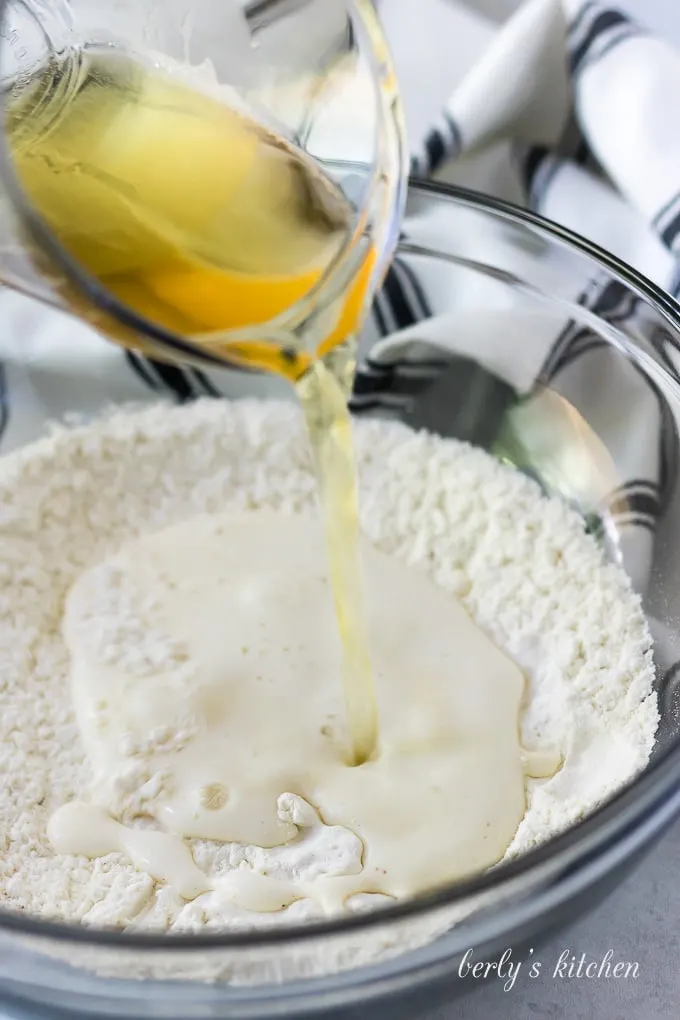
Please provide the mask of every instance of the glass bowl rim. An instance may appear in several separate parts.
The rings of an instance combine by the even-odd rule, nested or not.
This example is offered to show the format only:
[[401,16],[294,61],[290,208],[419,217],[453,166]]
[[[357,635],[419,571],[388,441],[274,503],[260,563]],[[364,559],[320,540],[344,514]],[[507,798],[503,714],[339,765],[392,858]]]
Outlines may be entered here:
[[[680,785],[680,740],[661,750],[646,769],[580,822],[511,861],[483,873],[444,886],[435,891],[368,912],[335,919],[237,933],[181,934],[129,933],[31,917],[0,908],[0,930],[56,941],[117,949],[177,952],[204,949],[240,950],[273,948],[314,938],[340,936],[426,915],[430,912],[462,904],[465,899],[497,891],[500,898],[530,874],[538,887],[542,877],[549,880],[550,875],[570,873],[601,855],[642,820],[662,813],[673,789]],[[498,219],[532,228],[534,232],[588,256],[653,307],[667,321],[680,339],[680,304],[673,297],[625,262],[583,237],[558,224],[510,202],[461,187],[411,177],[407,190],[432,194],[477,212],[490,213]],[[499,911],[511,909],[512,899],[505,899]]]

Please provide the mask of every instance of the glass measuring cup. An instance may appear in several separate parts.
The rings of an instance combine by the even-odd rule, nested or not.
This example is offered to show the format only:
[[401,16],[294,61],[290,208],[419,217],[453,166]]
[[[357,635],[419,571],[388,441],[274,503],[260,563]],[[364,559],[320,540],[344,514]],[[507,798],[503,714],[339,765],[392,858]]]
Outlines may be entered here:
[[[236,0],[114,0],[108,3],[85,0],[0,0],[0,66],[4,127],[0,167],[0,279],[9,286],[87,319],[95,328],[127,346],[141,348],[159,358],[236,364],[276,370],[296,379],[317,353],[323,353],[355,332],[395,245],[403,202],[406,163],[403,127],[393,69],[369,0],[257,0],[243,6]],[[125,53],[185,84],[210,103],[247,111],[275,142],[277,152],[295,165],[298,178],[323,180],[322,216],[341,214],[342,228],[323,256],[291,271],[285,260],[296,231],[272,230],[268,188],[252,192],[259,156],[250,160],[235,196],[226,177],[236,157],[227,150],[223,166],[207,159],[199,146],[166,145],[171,131],[155,146],[138,124],[146,93],[136,93],[134,116],[121,123],[109,149],[116,154],[139,139],[150,155],[145,185],[162,232],[174,229],[186,203],[176,200],[187,194],[198,208],[203,201],[206,220],[232,212],[250,186],[244,208],[262,193],[260,224],[247,233],[249,218],[241,212],[245,255],[256,240],[266,263],[263,273],[240,264],[227,282],[212,263],[198,280],[195,264],[154,274],[153,300],[137,289],[124,288],[82,256],[82,241],[102,227],[101,204],[92,205],[88,161],[102,178],[110,166],[95,162],[96,144],[69,170],[70,198],[58,217],[51,215],[26,171],[25,151],[49,160],[48,142],[79,89],[93,52],[110,60]],[[30,99],[31,117],[16,115]],[[167,315],[168,294],[179,315]],[[273,173],[268,179],[275,188],[280,177]],[[291,207],[283,201],[276,213]],[[173,201],[156,201],[166,193]]]

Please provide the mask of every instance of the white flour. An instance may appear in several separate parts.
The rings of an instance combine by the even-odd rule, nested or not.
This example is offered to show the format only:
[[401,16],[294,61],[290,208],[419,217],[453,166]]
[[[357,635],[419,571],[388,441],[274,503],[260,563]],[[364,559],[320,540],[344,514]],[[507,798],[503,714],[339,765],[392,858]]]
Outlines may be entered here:
[[[78,575],[131,538],[200,513],[270,506],[286,513],[309,512],[315,506],[315,483],[296,405],[205,401],[182,409],[157,408],[113,416],[88,427],[64,430],[0,461],[0,755],[4,781],[0,793],[0,905],[95,924],[179,929],[260,923],[204,896],[189,904],[115,854],[98,860],[54,855],[44,828],[55,807],[87,793],[90,775],[71,709],[67,657],[60,630],[64,597]],[[413,432],[393,423],[365,422],[356,427],[364,529],[377,546],[427,571],[437,583],[456,592],[478,624],[518,661],[530,677],[530,694],[521,730],[528,749],[554,743],[565,756],[565,766],[552,780],[529,782],[527,813],[507,854],[517,854],[581,818],[647,764],[659,715],[652,689],[651,641],[639,603],[621,570],[605,563],[595,542],[584,533],[581,519],[558,501],[546,500],[532,482],[469,446]],[[196,863],[212,872],[246,863],[305,877],[336,871],[360,851],[355,838],[330,829],[312,829],[313,837],[274,851],[194,843]],[[142,747],[130,747],[130,773],[120,778],[116,792],[121,810],[136,808],[153,792]],[[266,923],[283,923],[311,914],[307,903],[299,902]],[[292,817],[302,806],[285,797],[280,807]]]

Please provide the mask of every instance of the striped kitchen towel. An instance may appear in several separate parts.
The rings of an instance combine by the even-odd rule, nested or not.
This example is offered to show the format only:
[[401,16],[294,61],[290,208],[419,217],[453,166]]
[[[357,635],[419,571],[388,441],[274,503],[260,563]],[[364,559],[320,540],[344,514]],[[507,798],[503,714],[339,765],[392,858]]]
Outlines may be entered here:
[[[489,36],[482,55],[459,84],[419,145],[413,145],[412,172],[416,177],[456,180],[456,165],[492,150],[506,163],[505,178],[514,174],[525,206],[607,248],[677,298],[680,287],[680,52],[613,7],[593,0],[528,0],[504,26]],[[646,591],[660,523],[669,513],[676,487],[677,436],[674,417],[659,389],[632,364],[623,360],[593,327],[574,321],[546,325],[542,338],[522,339],[512,347],[517,359],[530,361],[519,384],[508,368],[480,381],[479,370],[460,355],[467,342],[460,326],[460,293],[418,275],[414,261],[399,255],[375,304],[364,359],[356,380],[353,407],[357,414],[387,414],[491,445],[481,423],[453,411],[464,403],[472,381],[486,388],[485,408],[498,407],[497,416],[512,416],[514,407],[530,407],[547,388],[562,395],[586,422],[593,423],[614,459],[613,486],[601,494],[593,527],[609,532],[638,590]],[[570,298],[607,324],[651,343],[677,378],[680,356],[669,336],[647,326],[636,297],[603,273]],[[460,8],[460,29],[464,32],[471,16]],[[499,344],[506,343],[506,327],[499,328]],[[541,428],[542,421],[528,419],[528,427]],[[403,235],[409,240],[408,216]]]
[[[680,289],[680,53],[617,10],[592,0],[528,0],[502,28],[475,21],[474,46],[483,50],[421,142],[413,138],[413,175],[445,177],[465,162],[501,149],[527,206],[607,248],[674,294]],[[604,532],[611,523],[626,567],[636,586],[644,592],[655,552],[655,534],[675,490],[676,429],[663,398],[633,366],[614,354],[593,329],[569,320],[545,323],[539,336],[518,335],[510,365],[502,359],[481,378],[470,358],[461,357],[461,344],[474,352],[474,338],[484,329],[487,343],[494,327],[479,306],[466,331],[460,327],[460,291],[430,279],[402,254],[398,255],[376,300],[363,340],[364,358],[357,375],[352,405],[357,414],[387,413],[486,445],[503,455],[508,411],[516,406],[526,414],[538,392],[549,386],[596,427],[615,460],[616,484],[603,494],[591,524]],[[182,401],[200,396],[282,392],[275,379],[166,366],[107,344],[85,327],[7,293],[2,298],[7,325],[0,346],[0,424],[4,451],[36,436],[47,416],[55,419],[76,408],[85,414],[97,412],[104,404],[167,397]],[[645,322],[637,322],[638,302],[610,280],[593,280],[571,299],[613,326],[644,332]],[[473,385],[482,385],[492,412],[474,422],[452,412]],[[470,9],[448,1],[459,20],[451,24],[460,51],[470,28]],[[419,33],[428,34],[427,3],[412,13]],[[680,361],[671,341],[662,354],[673,373]],[[416,228],[407,214],[403,229],[406,243]],[[499,331],[499,344],[507,345],[507,321]],[[423,89],[432,68],[422,61]],[[480,173],[474,181],[482,190],[487,183]]]

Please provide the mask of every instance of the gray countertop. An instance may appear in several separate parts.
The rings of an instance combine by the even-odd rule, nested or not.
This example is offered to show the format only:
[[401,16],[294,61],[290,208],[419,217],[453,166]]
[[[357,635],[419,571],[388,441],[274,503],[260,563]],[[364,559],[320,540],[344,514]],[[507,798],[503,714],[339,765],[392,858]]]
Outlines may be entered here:
[[[536,950],[532,958],[542,961],[539,976],[535,979],[529,978],[529,964],[523,964],[511,989],[504,992],[504,982],[495,978],[466,997],[427,1015],[421,1020],[495,1020],[503,1016],[525,1020],[534,1017],[547,1020],[675,1020],[680,1014],[680,823],[676,823],[638,868],[596,911]],[[638,964],[638,977],[559,977],[559,963],[562,952],[579,959],[585,953],[587,963],[597,961],[590,971],[596,973],[609,949],[612,962],[625,961]]]

